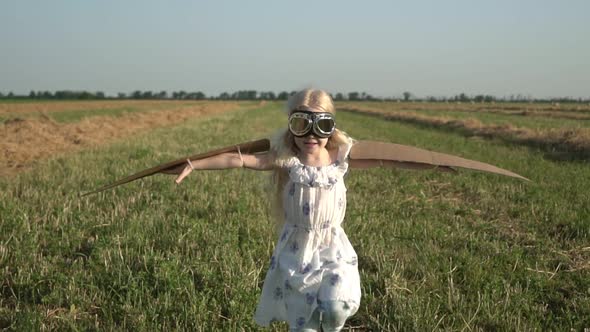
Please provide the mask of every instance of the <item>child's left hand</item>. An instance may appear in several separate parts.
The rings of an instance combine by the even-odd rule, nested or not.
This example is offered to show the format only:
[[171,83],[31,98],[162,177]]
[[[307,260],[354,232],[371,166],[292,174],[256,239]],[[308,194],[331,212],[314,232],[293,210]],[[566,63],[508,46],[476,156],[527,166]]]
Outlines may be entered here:
[[184,178],[188,176],[192,171],[192,167],[191,166],[187,164],[182,171],[179,176],[175,179],[176,184],[180,184],[180,182],[182,182]]

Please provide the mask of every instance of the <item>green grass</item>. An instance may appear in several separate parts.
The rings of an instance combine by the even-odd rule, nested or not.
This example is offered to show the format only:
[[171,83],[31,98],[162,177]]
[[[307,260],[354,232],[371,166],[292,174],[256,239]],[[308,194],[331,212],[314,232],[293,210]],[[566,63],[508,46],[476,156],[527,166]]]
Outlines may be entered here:
[[130,107],[122,107],[124,108],[106,109],[97,109],[77,110],[54,112],[49,116],[57,122],[63,123],[67,123],[76,122],[86,118],[97,116],[107,116],[118,117],[128,113],[136,112],[140,111],[138,109]]
[[[161,162],[212,148],[266,136],[285,123],[285,114],[271,107],[194,120],[177,127],[161,129],[105,147],[53,159],[12,179],[0,179],[0,327],[16,330],[160,330],[257,330],[252,318],[275,239],[274,227],[269,218],[266,173],[240,170],[194,172],[181,186],[174,185],[172,176],[159,175],[90,197],[78,198],[77,194]],[[544,160],[542,151],[486,140],[470,139],[444,131],[433,131],[363,115],[341,112],[338,116],[339,126],[358,139],[372,139],[409,144],[489,162],[514,171],[532,179],[532,183],[474,172],[462,172],[457,175],[393,170],[352,170],[346,179],[348,190],[348,209],[344,227],[359,256],[363,295],[361,309],[347,324],[371,330],[581,330],[590,326],[590,249],[590,199],[586,192],[590,184],[590,167],[584,163]],[[285,325],[277,324],[270,330],[285,331]]]

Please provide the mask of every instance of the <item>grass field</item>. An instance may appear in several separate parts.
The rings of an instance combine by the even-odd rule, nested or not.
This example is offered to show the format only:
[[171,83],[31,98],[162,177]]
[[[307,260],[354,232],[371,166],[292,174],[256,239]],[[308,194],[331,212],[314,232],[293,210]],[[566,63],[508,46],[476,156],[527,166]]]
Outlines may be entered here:
[[402,112],[434,117],[443,117],[451,119],[472,119],[480,121],[484,124],[509,125],[526,128],[538,129],[561,128],[590,128],[590,106],[585,105],[574,107],[564,110],[558,109],[548,110],[537,104],[522,104],[518,106],[514,104],[507,104],[506,109],[494,108],[489,104],[460,104],[462,105],[439,103],[435,104],[409,103],[376,102],[372,103],[342,103],[342,106],[354,107],[369,107],[389,112]]
[[[10,121],[16,119],[36,119],[42,117],[48,118],[58,123],[69,123],[78,122],[84,119],[102,116],[119,117],[131,113],[143,113],[167,111],[177,111],[188,108],[201,106],[212,103],[207,101],[190,101],[168,100],[161,101],[129,100],[85,101],[46,101],[42,102],[32,101],[13,102],[12,101],[0,101],[0,122]],[[241,104],[246,105],[251,104],[248,102],[242,102]]]
[[[92,148],[40,162],[33,170],[0,179],[0,328],[11,330],[145,330],[250,331],[258,329],[252,319],[276,235],[268,214],[267,173],[237,170],[195,172],[178,187],[170,176],[159,175],[96,195],[78,199],[78,194],[147,167],[188,154],[266,136],[284,125],[286,116],[271,104],[263,108],[234,111],[190,120],[174,127],[161,128],[104,146]],[[582,330],[590,325],[590,169],[586,161],[558,161],[547,159],[544,151],[529,147],[400,123],[355,113],[340,112],[337,125],[357,139],[373,139],[407,144],[488,162],[516,172],[531,179],[531,183],[480,173],[463,171],[458,174],[402,171],[388,169],[352,170],[347,177],[348,207],[344,228],[358,254],[363,294],[361,309],[346,323],[349,328],[372,331],[445,330]],[[270,330],[285,331],[287,326],[278,323]]]

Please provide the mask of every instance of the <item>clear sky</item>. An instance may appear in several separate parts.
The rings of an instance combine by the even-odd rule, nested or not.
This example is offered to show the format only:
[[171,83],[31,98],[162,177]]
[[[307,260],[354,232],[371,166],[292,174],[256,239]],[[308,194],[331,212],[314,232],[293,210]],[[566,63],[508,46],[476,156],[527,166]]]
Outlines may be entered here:
[[3,1],[0,6],[0,92],[27,93],[31,90],[59,90],[63,89],[129,93],[134,90],[201,91],[209,95],[248,89],[281,92],[312,86],[334,92],[364,91],[375,96],[400,96],[404,90],[419,96],[449,96],[464,92],[469,95],[490,94],[500,97],[515,94],[537,97],[590,97],[590,0],[436,1],[273,1],[87,0],[19,0]]

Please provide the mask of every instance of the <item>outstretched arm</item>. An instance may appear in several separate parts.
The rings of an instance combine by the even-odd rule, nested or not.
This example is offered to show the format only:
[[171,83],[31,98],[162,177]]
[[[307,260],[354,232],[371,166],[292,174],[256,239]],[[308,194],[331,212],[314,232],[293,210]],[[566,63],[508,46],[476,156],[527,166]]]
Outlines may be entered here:
[[[164,163],[141,171],[89,192],[84,193],[81,196],[97,193],[149,176],[159,173],[172,174],[182,174],[186,168],[187,160],[186,157]],[[263,160],[267,160],[268,165],[272,165],[271,157],[262,157],[263,153],[268,153],[270,146],[270,141],[267,139],[259,139],[259,140],[247,142],[236,145],[228,146],[218,149],[190,156],[190,161],[210,158],[214,156],[235,151],[242,151],[246,154],[255,154]],[[263,167],[273,167],[271,166],[264,166],[265,163],[253,163],[258,166],[257,169],[262,169]],[[228,166],[222,168],[219,165],[215,168],[209,168],[213,169],[228,168]],[[246,165],[240,160],[240,166]]]
[[273,166],[273,158],[271,154],[267,152],[268,153],[256,154],[224,153],[207,158],[188,162],[183,168],[179,168],[168,171],[166,173],[179,175],[175,181],[178,184],[194,170],[215,170],[237,168],[247,168],[255,170],[270,170]]

